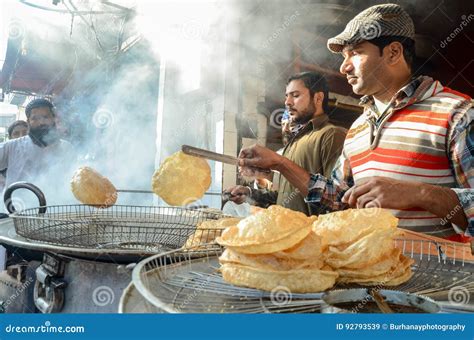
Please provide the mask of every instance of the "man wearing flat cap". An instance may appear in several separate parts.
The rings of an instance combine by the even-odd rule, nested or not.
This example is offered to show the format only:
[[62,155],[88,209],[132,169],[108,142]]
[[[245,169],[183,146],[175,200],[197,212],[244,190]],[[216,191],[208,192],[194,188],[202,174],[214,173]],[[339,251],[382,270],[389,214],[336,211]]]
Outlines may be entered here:
[[354,92],[362,96],[361,101],[365,111],[353,124],[348,132],[342,153],[330,178],[308,172],[264,147],[254,146],[241,151],[239,163],[245,171],[248,167],[270,168],[279,171],[305,195],[305,200],[319,209],[321,213],[355,207],[359,208],[376,207],[392,209],[402,228],[459,241],[467,241],[469,235],[474,235],[474,129],[473,124],[474,110],[471,98],[447,87],[432,78],[424,76],[414,77],[413,63],[414,55],[414,24],[410,17],[398,4],[384,4],[367,8],[349,22],[342,33],[328,40],[328,48],[334,53],[341,53],[344,59],[340,67],[340,72],[345,75]]

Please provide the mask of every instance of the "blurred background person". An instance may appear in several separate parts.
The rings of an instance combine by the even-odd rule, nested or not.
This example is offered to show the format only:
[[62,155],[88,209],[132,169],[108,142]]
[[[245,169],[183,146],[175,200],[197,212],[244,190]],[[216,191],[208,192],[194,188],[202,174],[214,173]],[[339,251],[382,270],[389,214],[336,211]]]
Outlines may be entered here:
[[19,138],[27,135],[29,127],[27,122],[22,120],[17,120],[10,125],[7,130],[8,132],[8,136],[9,140]]
[[[10,140],[22,137],[27,135],[28,133],[28,124],[26,121],[20,120],[16,120],[18,121],[15,121],[11,124],[10,125],[7,130],[8,134],[8,139]],[[3,193],[5,185],[7,168],[0,170],[0,193]]]
[[[7,169],[4,189],[15,182],[24,181],[34,184],[40,188],[46,196],[49,203],[56,200],[57,204],[73,200],[69,188],[69,183],[72,173],[71,167],[75,164],[75,153],[71,143],[61,139],[57,127],[55,107],[49,100],[42,98],[32,100],[26,107],[25,111],[29,128],[27,135],[0,144],[0,169]],[[22,195],[21,199],[26,207],[36,206],[38,203],[36,199],[32,201]]]

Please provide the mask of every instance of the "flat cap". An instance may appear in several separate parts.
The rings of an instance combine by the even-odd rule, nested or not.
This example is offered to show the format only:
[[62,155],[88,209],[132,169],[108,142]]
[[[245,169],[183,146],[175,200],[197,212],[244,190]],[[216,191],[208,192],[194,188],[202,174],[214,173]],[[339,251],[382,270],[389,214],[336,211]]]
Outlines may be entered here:
[[384,4],[373,6],[361,12],[347,24],[343,32],[335,37],[329,39],[327,45],[330,51],[334,53],[340,53],[345,46],[357,44],[363,41],[369,41],[376,38],[384,36],[399,36],[409,38],[414,40],[415,31],[413,22],[411,18],[403,8],[396,4]]

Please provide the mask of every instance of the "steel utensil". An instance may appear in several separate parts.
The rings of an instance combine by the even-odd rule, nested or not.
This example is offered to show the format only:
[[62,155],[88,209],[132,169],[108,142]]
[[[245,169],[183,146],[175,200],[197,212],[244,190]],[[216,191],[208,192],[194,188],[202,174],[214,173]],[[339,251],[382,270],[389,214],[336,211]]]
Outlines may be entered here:
[[[214,152],[208,150],[202,149],[187,145],[182,145],[182,151],[186,154],[193,156],[207,159],[238,166],[238,158],[233,156],[226,155]],[[252,168],[254,171],[262,173],[271,173],[272,170],[257,168]]]

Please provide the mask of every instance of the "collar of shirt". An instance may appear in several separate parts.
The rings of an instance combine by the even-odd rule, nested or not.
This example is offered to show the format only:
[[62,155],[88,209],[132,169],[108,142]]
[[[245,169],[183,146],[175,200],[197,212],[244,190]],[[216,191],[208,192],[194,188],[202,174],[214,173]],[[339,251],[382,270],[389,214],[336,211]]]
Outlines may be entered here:
[[313,129],[313,130],[317,130],[321,128],[323,126],[329,121],[329,116],[324,113],[319,115],[318,115],[309,122],[308,125],[311,125]]
[[292,126],[291,132],[294,137],[301,133],[302,131],[313,130],[317,130],[319,129],[329,121],[329,117],[325,114],[321,114],[310,120],[308,123],[304,124],[298,124],[293,127]]
[[435,81],[430,77],[424,76],[420,76],[412,79],[408,84],[403,87],[393,96],[388,105],[384,113],[378,113],[373,96],[363,96],[358,104],[365,107],[365,113],[367,120],[376,122],[382,115],[387,113],[392,108],[398,110],[415,102],[422,98],[425,92],[431,85]]

